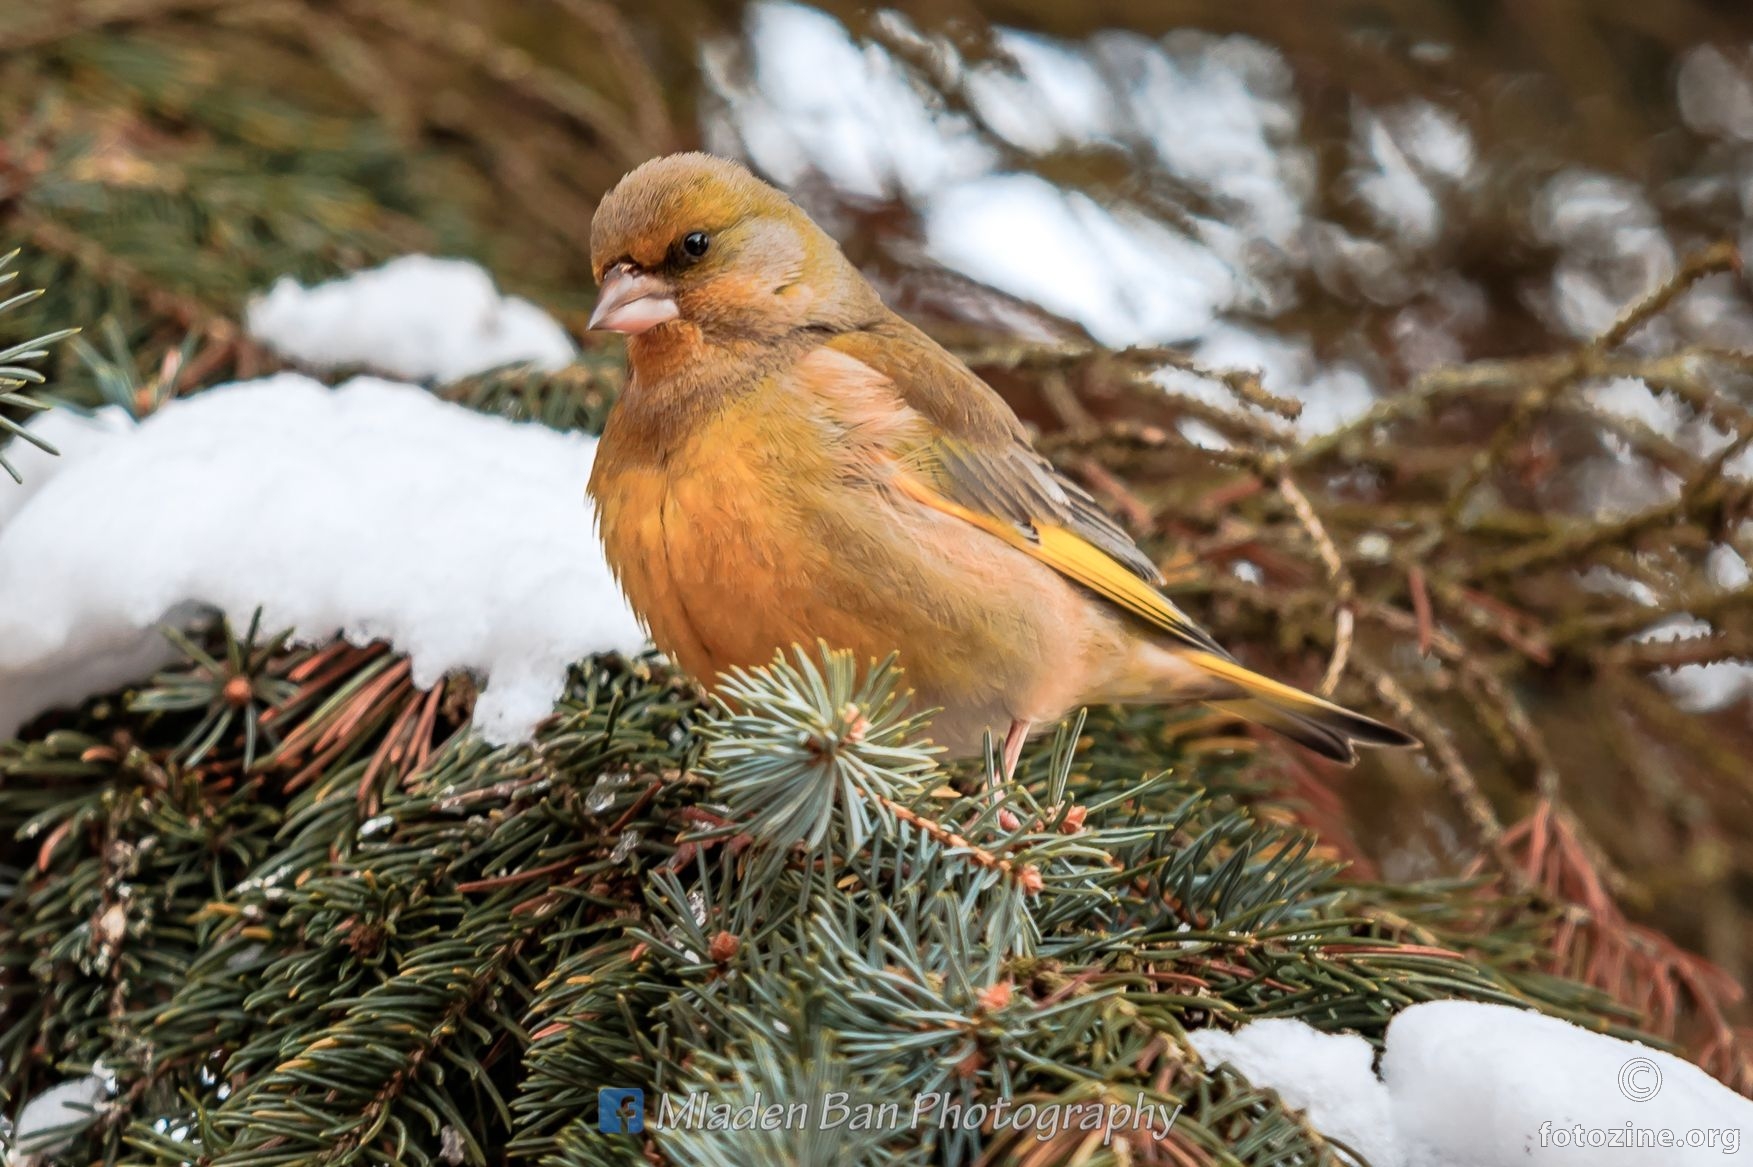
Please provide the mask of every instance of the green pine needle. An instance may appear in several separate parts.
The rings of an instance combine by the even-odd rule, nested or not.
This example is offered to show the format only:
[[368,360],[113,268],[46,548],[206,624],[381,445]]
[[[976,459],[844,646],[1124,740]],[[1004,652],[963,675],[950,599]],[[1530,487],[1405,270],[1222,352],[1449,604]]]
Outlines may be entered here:
[[[9,435],[29,442],[50,455],[59,454],[54,447],[4,412],[8,408],[27,411],[40,411],[51,407],[30,392],[30,387],[43,385],[47,378],[34,366],[49,356],[54,345],[78,333],[78,328],[63,328],[0,349],[0,440]],[[14,294],[0,301],[0,317],[38,300],[45,293],[41,288]],[[20,273],[11,269],[21,252],[15,249],[0,257],[0,290],[17,280]],[[22,483],[22,476],[0,448],[0,467],[18,483]]]

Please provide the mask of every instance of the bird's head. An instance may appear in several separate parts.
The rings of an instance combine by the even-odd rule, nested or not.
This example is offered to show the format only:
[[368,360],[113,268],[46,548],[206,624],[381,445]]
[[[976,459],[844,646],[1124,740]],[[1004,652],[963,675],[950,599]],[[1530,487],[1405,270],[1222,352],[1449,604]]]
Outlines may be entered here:
[[683,153],[651,160],[626,175],[605,197],[594,216],[591,233],[593,271],[602,290],[589,327],[656,339],[686,330],[708,345],[733,341],[762,341],[806,328],[851,328],[866,323],[882,310],[874,291],[844,256],[835,242],[786,196],[734,162],[701,153]]

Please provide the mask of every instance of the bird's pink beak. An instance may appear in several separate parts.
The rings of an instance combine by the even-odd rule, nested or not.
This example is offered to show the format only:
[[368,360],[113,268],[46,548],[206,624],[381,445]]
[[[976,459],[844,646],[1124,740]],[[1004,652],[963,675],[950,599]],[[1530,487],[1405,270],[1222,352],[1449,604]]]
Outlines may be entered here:
[[639,334],[678,317],[678,310],[667,283],[656,275],[640,272],[625,263],[609,269],[604,275],[597,303],[588,323],[588,329],[612,331],[630,335]]

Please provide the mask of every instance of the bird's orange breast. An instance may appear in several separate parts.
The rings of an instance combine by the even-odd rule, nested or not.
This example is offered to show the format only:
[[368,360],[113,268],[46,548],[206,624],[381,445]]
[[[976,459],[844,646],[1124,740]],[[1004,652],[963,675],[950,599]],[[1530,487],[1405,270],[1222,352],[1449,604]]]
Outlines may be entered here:
[[660,463],[618,457],[611,422],[591,482],[606,554],[636,612],[643,618],[655,643],[685,669],[710,685],[727,668],[768,663],[778,648],[819,637],[846,640],[847,613],[828,610],[821,595],[828,551],[819,541],[819,516],[832,475],[804,418],[773,401],[735,403],[673,443]]

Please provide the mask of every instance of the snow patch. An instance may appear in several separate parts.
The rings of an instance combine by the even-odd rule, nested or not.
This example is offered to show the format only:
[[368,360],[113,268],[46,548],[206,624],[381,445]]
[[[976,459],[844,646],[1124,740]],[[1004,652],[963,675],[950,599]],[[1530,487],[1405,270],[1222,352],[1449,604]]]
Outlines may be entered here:
[[[1658,670],[1655,674],[1682,710],[1699,713],[1719,710],[1753,692],[1753,664],[1743,660],[1722,660],[1701,664],[1689,664]],[[1660,621],[1631,638],[1639,641],[1663,643],[1686,639],[1704,638],[1713,634],[1714,629],[1710,622],[1682,613]],[[1727,561],[1715,560],[1726,571],[1733,571]],[[1735,560],[1745,572],[1745,564],[1735,555]],[[1707,560],[1707,571],[1713,564]],[[1728,550],[1719,546],[1716,551]]]
[[1024,150],[1043,154],[1067,144],[1085,146],[1115,130],[1115,111],[1111,85],[1087,53],[1056,39],[1000,28],[993,33],[997,53],[1008,60],[973,65],[965,80],[968,96],[984,124],[1003,139]]
[[1753,579],[1753,573],[1745,559],[1736,549],[1725,544],[1718,544],[1707,553],[1706,562],[1707,575],[1714,586],[1727,590],[1745,588]]
[[1312,154],[1299,141],[1301,113],[1290,65],[1277,49],[1246,36],[1218,36],[1194,30],[1176,30],[1159,42],[1127,33],[1109,33],[1095,39],[1096,53],[1112,76],[1127,79],[1122,101],[1134,132],[1145,137],[1168,171],[1228,205],[1223,217],[1241,238],[1258,239],[1284,250],[1293,250],[1317,178]]
[[75,1137],[95,1119],[97,1111],[114,1091],[115,1081],[101,1065],[94,1065],[92,1073],[79,1078],[66,1080],[40,1092],[25,1104],[11,1133],[11,1144],[17,1151],[36,1156],[53,1155],[71,1145]]
[[1688,418],[1688,413],[1674,394],[1654,391],[1645,381],[1627,377],[1618,377],[1599,384],[1589,386],[1584,392],[1587,401],[1596,409],[1639,423],[1655,433],[1671,439],[1677,437]]
[[[1364,415],[1376,399],[1370,380],[1356,366],[1342,362],[1324,367],[1306,342],[1223,321],[1215,323],[1192,351],[1193,359],[1204,368],[1249,370],[1259,373],[1264,389],[1278,396],[1302,401],[1304,407],[1295,424],[1296,431],[1306,438],[1334,431]],[[1172,391],[1226,409],[1238,409],[1237,400],[1227,389],[1206,377],[1171,367],[1156,372],[1154,379]]]
[[[1753,1104],[1673,1054],[1592,1032],[1555,1018],[1502,1005],[1448,1001],[1417,1004],[1398,1013],[1388,1028],[1378,1077],[1369,1071],[1373,1050],[1361,1037],[1324,1034],[1297,1020],[1258,1021],[1233,1033],[1197,1030],[1189,1039],[1206,1062],[1229,1062],[1255,1085],[1275,1089],[1289,1106],[1305,1110],[1316,1128],[1362,1153],[1374,1167],[1532,1167],[1612,1163],[1621,1167],[1680,1167],[1736,1161],[1753,1129]],[[1641,1131],[1676,1135],[1680,1145],[1610,1147],[1606,1140],[1616,1132],[1634,1136]]]
[[583,491],[594,452],[593,438],[488,416],[440,401],[421,388],[362,376],[333,391],[301,375],[285,375],[219,387],[167,405],[135,426],[113,408],[89,420],[54,411],[35,421],[65,452],[32,468],[29,494],[5,499],[11,513],[0,513],[0,737],[48,709],[141,679],[171,658],[158,627],[215,608],[245,626],[259,605],[265,630],[293,629],[304,642],[387,640],[412,658],[413,680],[424,687],[457,670],[486,677],[474,724],[494,744],[523,739],[551,709],[570,663],[595,652],[637,650],[644,641],[602,558]]
[[290,359],[315,368],[358,366],[412,380],[454,380],[506,365],[530,363],[544,369],[559,369],[574,360],[577,350],[559,323],[530,301],[500,294],[489,274],[473,262],[413,255],[397,258],[377,268],[307,288],[288,276],[278,280],[267,293],[254,298],[246,310],[248,332]]
[[838,20],[816,9],[793,3],[765,2],[752,7],[747,18],[749,55],[746,68],[730,46],[709,46],[703,56],[705,72],[726,103],[723,123],[709,130],[710,143],[720,153],[745,155],[757,168],[788,187],[814,174],[821,174],[842,189],[873,200],[900,193],[916,195],[989,169],[995,154],[973,132],[965,119],[935,109],[904,67],[882,48],[860,46]]
[[1692,129],[1702,134],[1747,142],[1753,141],[1753,55],[1744,49],[1726,51],[1715,45],[1703,45],[1692,50],[1682,59],[1677,78],[1677,95],[1682,117]]
[[1066,191],[1033,174],[1006,174],[986,177],[943,190],[930,201],[926,222],[927,247],[934,260],[1084,325],[1097,340],[1116,347],[1197,336],[1212,326],[1217,313],[1237,300],[1235,274],[1209,248],[1137,212],[1104,207],[1080,192]]
[[1379,114],[1360,109],[1354,116],[1358,140],[1354,149],[1362,163],[1352,179],[1355,190],[1379,224],[1415,248],[1427,247],[1437,239],[1442,229],[1443,197],[1464,179],[1474,163],[1474,148],[1470,132],[1452,113],[1426,102],[1414,101]]
[[[1670,278],[1677,264],[1675,250],[1657,213],[1637,184],[1627,179],[1572,168],[1551,178],[1535,202],[1534,225],[1538,238],[1564,252],[1554,268],[1547,310],[1559,327],[1579,338],[1593,337],[1613,324],[1626,305],[1636,301]],[[1658,321],[1642,330],[1641,338],[1661,338],[1665,322]]]
[[707,124],[708,143],[721,152],[746,155],[758,169],[789,187],[819,175],[853,196],[878,200],[904,194],[920,208],[928,254],[947,266],[1076,321],[1108,345],[1191,340],[1238,299],[1264,305],[1296,253],[1316,175],[1312,154],[1298,141],[1301,116],[1288,63],[1276,49],[1246,37],[1179,32],[1161,40],[1108,32],[1079,43],[998,29],[996,50],[1009,61],[965,64],[951,41],[920,35],[892,14],[884,15],[898,37],[914,39],[928,68],[960,75],[971,108],[992,136],[1027,152],[1116,138],[1154,154],[1165,172],[1210,202],[1209,213],[1180,215],[1172,226],[1143,201],[1097,200],[1029,174],[1005,171],[1002,155],[965,114],[951,110],[916,81],[909,66],[878,46],[860,44],[834,17],[797,4],[766,2],[749,10],[745,50],[727,42],[708,46],[703,63],[722,106]]
[[1297,1020],[1270,1019],[1254,1022],[1234,1032],[1205,1029],[1189,1033],[1189,1039],[1206,1064],[1228,1063],[1255,1085],[1275,1089],[1288,1107],[1303,1111],[1321,1133],[1361,1153],[1375,1167],[1399,1162],[1390,1099],[1373,1069],[1374,1051],[1367,1041],[1355,1035],[1325,1033]]

